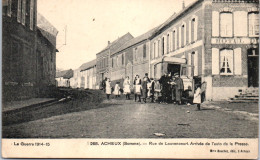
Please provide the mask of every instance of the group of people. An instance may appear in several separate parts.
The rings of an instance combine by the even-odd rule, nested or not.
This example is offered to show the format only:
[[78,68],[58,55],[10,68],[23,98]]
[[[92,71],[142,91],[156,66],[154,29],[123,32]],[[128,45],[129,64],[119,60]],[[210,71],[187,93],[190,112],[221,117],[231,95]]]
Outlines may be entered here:
[[[148,98],[151,100],[149,101],[153,103],[156,101],[159,103],[163,103],[165,104],[174,102],[172,103],[182,104],[182,99],[184,95],[188,98],[197,98],[194,96],[199,96],[200,89],[198,92],[197,88],[200,86],[196,86],[196,90],[194,95],[190,94],[192,93],[191,87],[187,90],[184,93],[184,88],[183,81],[180,77],[178,73],[173,74],[169,73],[164,73],[164,75],[159,79],[148,78],[148,73],[145,73],[145,76],[141,79],[139,75],[136,75],[134,79],[133,84],[132,85],[130,79],[128,76],[124,79],[123,84],[123,88],[120,88],[120,82],[116,82],[115,86],[113,87],[111,86],[111,82],[109,78],[105,78],[103,82],[102,83],[102,87],[107,96],[107,99],[109,99],[111,94],[115,94],[115,97],[119,97],[123,93],[128,101],[132,92],[134,93],[134,100],[141,103],[142,99],[144,103],[146,103]],[[192,100],[197,103],[196,99]],[[197,95],[195,94],[198,93]]]

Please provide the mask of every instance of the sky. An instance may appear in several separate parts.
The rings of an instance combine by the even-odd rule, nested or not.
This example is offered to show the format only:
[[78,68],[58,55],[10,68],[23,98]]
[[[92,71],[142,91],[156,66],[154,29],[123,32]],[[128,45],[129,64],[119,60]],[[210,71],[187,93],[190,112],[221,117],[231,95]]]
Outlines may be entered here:
[[[58,70],[72,69],[76,69],[83,64],[96,58],[96,54],[108,45],[108,41],[114,41],[119,37],[129,32],[135,37],[140,35],[159,25],[169,18],[174,12],[178,13],[182,8],[182,0],[38,0],[38,12],[44,16],[59,32],[57,38],[57,44],[56,48],[60,51],[56,53],[56,66]],[[196,0],[184,0],[186,6]]]

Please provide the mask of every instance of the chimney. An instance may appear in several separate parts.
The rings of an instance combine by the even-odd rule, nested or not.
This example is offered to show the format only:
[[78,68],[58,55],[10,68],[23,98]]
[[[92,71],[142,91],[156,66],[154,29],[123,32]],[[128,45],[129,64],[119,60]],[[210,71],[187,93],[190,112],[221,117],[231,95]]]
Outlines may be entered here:
[[186,8],[185,7],[185,3],[184,0],[183,0],[182,5],[182,9]]
[[110,41],[108,41],[108,46],[110,43]]

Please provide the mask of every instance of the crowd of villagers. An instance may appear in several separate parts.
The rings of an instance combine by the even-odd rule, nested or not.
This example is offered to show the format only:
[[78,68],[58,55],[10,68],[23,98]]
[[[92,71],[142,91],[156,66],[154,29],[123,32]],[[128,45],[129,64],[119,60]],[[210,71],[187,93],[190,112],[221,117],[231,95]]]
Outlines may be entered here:
[[202,90],[205,90],[201,84],[195,85],[195,93],[193,93],[190,85],[187,90],[184,91],[183,81],[180,77],[178,73],[173,74],[165,72],[163,76],[159,79],[149,78],[147,73],[145,73],[145,76],[141,79],[139,75],[136,75],[132,85],[130,79],[128,76],[124,79],[123,84],[123,88],[120,88],[120,82],[116,82],[114,87],[111,86],[111,82],[109,78],[105,78],[102,82],[101,87],[107,95],[107,99],[109,100],[111,94],[115,95],[115,98],[120,97],[121,94],[124,94],[126,99],[130,101],[130,96],[133,92],[135,102],[142,102],[147,103],[148,98],[151,104],[155,102],[165,104],[172,103],[181,105],[181,104],[185,103],[188,105],[193,104],[197,104],[198,111],[200,109],[200,105],[202,101]]

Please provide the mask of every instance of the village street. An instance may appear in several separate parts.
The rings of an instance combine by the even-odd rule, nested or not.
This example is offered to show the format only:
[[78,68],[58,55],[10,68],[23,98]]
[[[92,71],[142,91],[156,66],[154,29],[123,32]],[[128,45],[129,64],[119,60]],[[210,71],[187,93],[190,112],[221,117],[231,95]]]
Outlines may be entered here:
[[185,105],[164,104],[152,103],[138,103],[131,100],[126,100],[122,97],[118,99],[104,100],[105,95],[100,91],[88,91],[86,92],[93,96],[79,97],[70,101],[56,104],[45,107],[34,109],[33,108],[7,113],[3,113],[3,137],[22,138],[22,137],[31,138],[122,138],[157,138],[159,134],[161,138],[245,138],[256,138],[258,134],[258,110],[257,103],[234,103],[230,104],[226,102],[216,103],[206,103],[202,105],[202,110],[198,111],[194,105],[189,106]]

